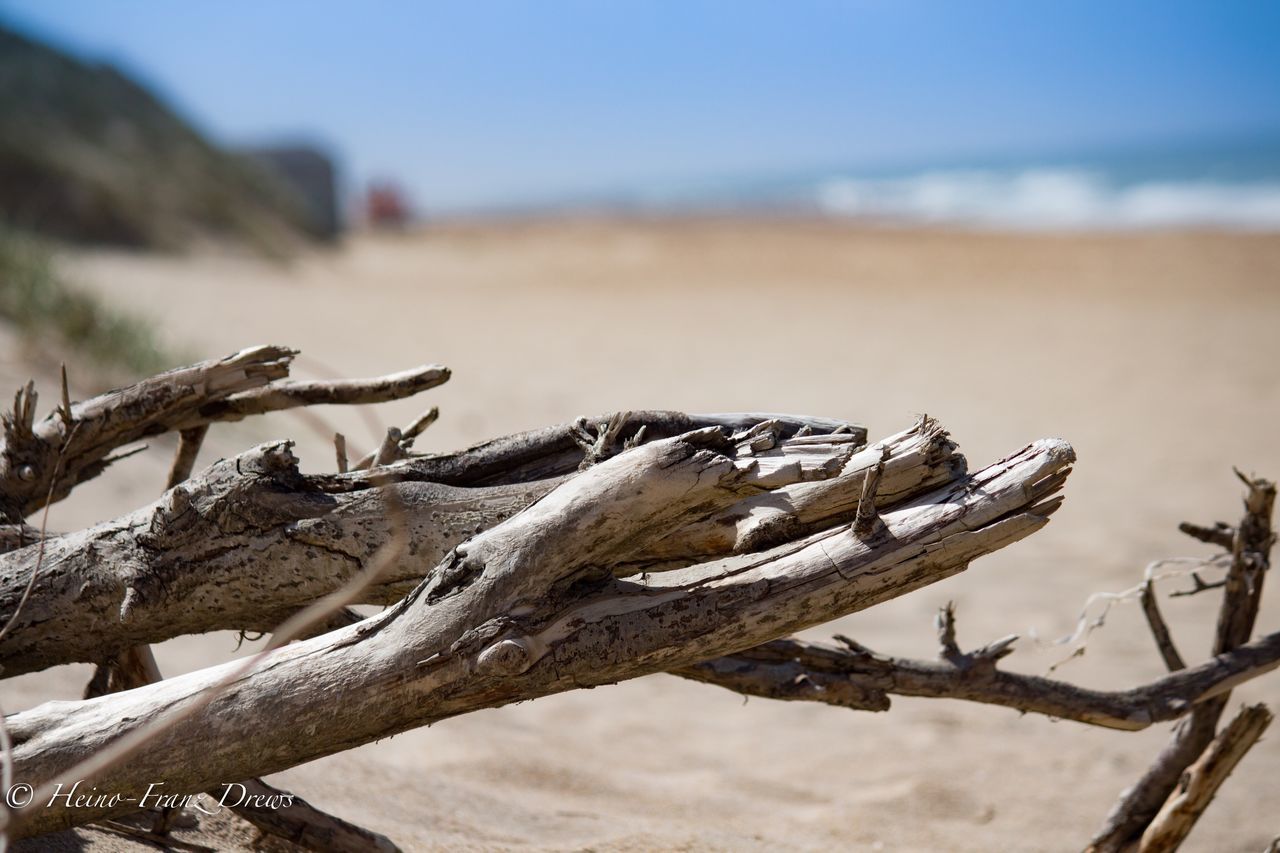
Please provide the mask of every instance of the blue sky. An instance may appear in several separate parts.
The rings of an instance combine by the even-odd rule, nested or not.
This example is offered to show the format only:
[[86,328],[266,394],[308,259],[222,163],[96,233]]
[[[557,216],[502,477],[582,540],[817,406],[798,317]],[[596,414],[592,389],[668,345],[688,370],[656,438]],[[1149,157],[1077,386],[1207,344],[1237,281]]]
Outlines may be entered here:
[[1254,2],[1016,2],[816,2],[430,2],[293,0],[228,0],[180,3],[157,0],[0,0],[0,18],[87,56],[113,61],[141,77],[196,123],[222,141],[249,142],[303,135],[332,145],[352,182],[383,174],[400,179],[424,209],[491,204],[664,182],[854,165],[1280,132],[1280,2]]

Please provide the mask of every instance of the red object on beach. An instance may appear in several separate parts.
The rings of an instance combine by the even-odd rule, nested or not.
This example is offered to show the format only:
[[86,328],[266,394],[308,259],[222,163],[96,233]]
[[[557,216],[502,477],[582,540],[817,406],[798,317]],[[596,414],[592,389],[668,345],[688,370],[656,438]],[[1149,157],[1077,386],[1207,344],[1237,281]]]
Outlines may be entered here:
[[369,190],[366,202],[366,211],[368,222],[375,227],[397,227],[405,225],[409,219],[409,209],[404,195],[394,184],[373,184]]

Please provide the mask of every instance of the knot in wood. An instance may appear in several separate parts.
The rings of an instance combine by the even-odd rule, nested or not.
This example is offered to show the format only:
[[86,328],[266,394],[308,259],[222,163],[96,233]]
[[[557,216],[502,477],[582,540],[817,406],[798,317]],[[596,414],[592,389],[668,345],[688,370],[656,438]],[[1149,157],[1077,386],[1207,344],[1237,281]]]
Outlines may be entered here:
[[527,639],[503,639],[482,650],[477,659],[477,668],[480,673],[486,675],[516,675],[524,672],[533,664],[533,656]]

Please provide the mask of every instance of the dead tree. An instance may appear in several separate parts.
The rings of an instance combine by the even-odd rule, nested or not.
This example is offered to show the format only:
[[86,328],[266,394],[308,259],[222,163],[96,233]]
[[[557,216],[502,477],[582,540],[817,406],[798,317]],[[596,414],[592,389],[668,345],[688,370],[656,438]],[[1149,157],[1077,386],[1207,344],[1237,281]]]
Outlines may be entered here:
[[[1178,670],[1149,685],[1112,693],[999,669],[1016,637],[962,653],[949,607],[939,620],[940,660],[933,662],[883,657],[844,637],[837,647],[788,639],[788,634],[885,601],[962,571],[976,558],[1039,530],[1058,506],[1075,454],[1064,441],[1043,439],[973,473],[941,425],[929,418],[870,446],[862,427],[826,419],[747,414],[700,416],[669,412],[621,413],[515,435],[448,455],[415,455],[411,442],[436,414],[389,432],[381,447],[352,465],[338,436],[336,474],[303,475],[287,441],[269,443],[191,475],[209,425],[290,406],[373,402],[415,394],[448,378],[437,366],[368,381],[301,383],[286,380],[290,350],[263,347],[163,375],[81,405],[64,398],[51,416],[36,423],[34,388],[20,390],[0,450],[0,506],[8,520],[0,562],[0,662],[6,676],[79,660],[101,664],[90,701],[51,703],[7,717],[6,774],[37,787],[31,801],[6,816],[9,837],[32,836],[137,810],[136,804],[104,802],[72,807],[47,792],[87,777],[99,790],[139,794],[160,778],[172,793],[195,793],[269,773],[449,716],[662,671],[751,695],[886,711],[891,694],[959,698],[1130,731],[1177,718],[1195,733],[1125,798],[1095,843],[1096,849],[1173,849],[1270,717],[1254,709],[1217,735],[1217,722],[1232,687],[1280,666],[1280,634],[1250,637],[1270,545],[1274,486],[1250,479],[1246,519],[1238,527],[1194,528],[1199,536],[1233,549],[1217,646],[1207,662],[1182,667],[1152,598],[1146,608],[1160,649]],[[40,535],[28,517],[105,468],[122,445],[167,430],[181,435],[168,490],[153,504],[82,532]],[[279,647],[249,665],[236,662],[162,680],[147,665],[146,643],[216,629],[272,631],[282,624]],[[265,831],[303,839],[318,849],[393,844],[303,805],[294,814],[244,815]],[[367,620],[339,608],[355,601],[392,606]]]

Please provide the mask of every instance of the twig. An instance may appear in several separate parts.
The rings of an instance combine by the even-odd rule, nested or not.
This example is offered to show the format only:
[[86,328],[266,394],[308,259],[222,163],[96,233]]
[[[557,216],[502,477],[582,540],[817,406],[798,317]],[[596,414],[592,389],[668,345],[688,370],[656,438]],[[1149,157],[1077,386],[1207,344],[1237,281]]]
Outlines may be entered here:
[[1221,588],[1226,585],[1225,579],[1213,582],[1206,582],[1200,577],[1198,573],[1193,572],[1190,576],[1194,586],[1188,590],[1178,590],[1170,594],[1170,597],[1183,597],[1195,595],[1203,592]]
[[388,427],[382,444],[371,461],[370,467],[374,468],[383,466],[398,460],[401,454],[400,444],[402,437],[401,431],[395,427]]
[[378,449],[360,458],[350,470],[366,470],[408,457],[408,451],[416,438],[438,419],[439,411],[438,407],[433,407],[416,418],[404,429],[388,428]]
[[866,539],[872,536],[878,526],[879,518],[875,501],[891,448],[885,445],[882,449],[880,460],[865,476],[861,495],[852,527],[852,534],[859,539]]
[[447,382],[452,374],[447,367],[431,364],[380,377],[346,380],[281,380],[257,389],[239,393],[202,409],[201,415],[210,420],[225,421],[298,407],[320,405],[361,405],[393,401],[418,394]]
[[[1170,558],[1154,561],[1144,569],[1144,582],[1119,592],[1096,592],[1089,596],[1079,615],[1073,632],[1052,642],[1051,645],[1072,645],[1073,649],[1066,657],[1054,663],[1047,669],[1052,673],[1067,662],[1083,655],[1090,635],[1096,630],[1104,626],[1111,609],[1118,604],[1141,600],[1143,585],[1161,580],[1189,575],[1195,577],[1197,572],[1184,569],[1161,571],[1164,566],[1181,564],[1201,568],[1220,565],[1225,567],[1230,565],[1230,555],[1220,555],[1211,559],[1197,558]],[[1090,617],[1091,610],[1098,601],[1103,604],[1096,617]]]
[[402,431],[404,440],[410,440],[415,439],[423,433],[428,428],[438,420],[440,412],[438,407],[434,406],[421,414],[416,418]]
[[1169,629],[1160,611],[1156,600],[1152,581],[1148,580],[1142,585],[1141,604],[1157,647],[1169,671],[1184,670],[1186,665],[1173,642]]
[[[294,364],[310,371],[317,376],[337,377],[342,375],[343,371],[309,353],[298,352]],[[372,441],[379,441],[383,433],[384,426],[367,406],[355,406],[354,413],[360,418]]]
[[1188,522],[1181,522],[1178,527],[1179,531],[1202,542],[1217,545],[1229,551],[1232,548],[1236,530],[1224,522],[1217,522],[1212,528]]
[[58,413],[63,419],[67,430],[71,429],[73,422],[71,403],[67,370],[65,361],[60,367],[61,395],[62,403]]
[[333,438],[335,449],[337,472],[341,474],[348,472],[348,460],[345,436],[339,432],[335,432]]
[[187,480],[190,476],[203,443],[209,429],[209,425],[205,424],[180,431],[178,447],[166,482],[166,490],[170,489]]

